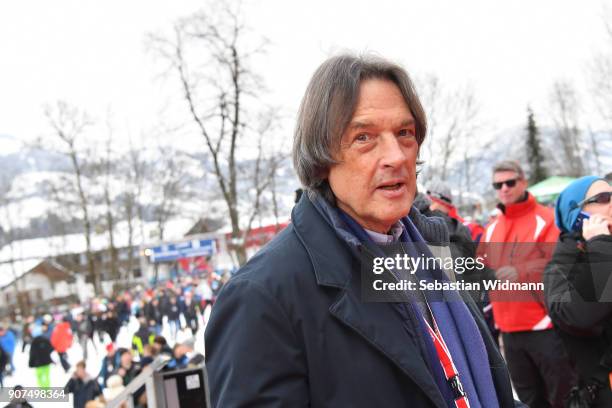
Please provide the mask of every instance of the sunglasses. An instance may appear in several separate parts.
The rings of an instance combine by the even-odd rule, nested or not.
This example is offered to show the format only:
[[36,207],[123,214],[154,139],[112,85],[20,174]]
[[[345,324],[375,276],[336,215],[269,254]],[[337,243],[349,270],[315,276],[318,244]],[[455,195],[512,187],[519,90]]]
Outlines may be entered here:
[[583,207],[585,205],[592,203],[602,204],[606,204],[610,203],[612,195],[612,192],[607,191],[609,192],[602,192],[595,195],[582,201],[578,204],[579,207]]
[[438,193],[427,190],[426,193],[428,195],[446,202],[450,204],[452,204],[452,200],[446,196]]
[[518,179],[510,179],[508,180],[507,180],[499,182],[493,182],[492,185],[495,190],[500,190],[505,183],[509,188],[511,188],[515,186]]

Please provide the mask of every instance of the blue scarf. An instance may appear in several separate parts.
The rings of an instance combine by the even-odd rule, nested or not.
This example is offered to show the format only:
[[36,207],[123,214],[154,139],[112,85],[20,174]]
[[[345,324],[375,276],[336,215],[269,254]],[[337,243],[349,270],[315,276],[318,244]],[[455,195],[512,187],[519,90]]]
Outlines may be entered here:
[[[426,290],[425,294],[434,318],[452,357],[471,407],[497,408],[499,404],[490,369],[489,361],[484,342],[475,321],[461,297],[456,291],[446,291],[442,294]],[[427,244],[409,218],[405,218],[401,221],[405,229],[401,242],[412,244],[403,246],[410,252],[408,256],[417,257],[422,253],[427,257],[433,256]],[[429,281],[448,282],[449,280],[445,273],[439,269],[425,270],[421,268],[416,273],[418,277]],[[430,342],[430,336],[426,336]],[[441,297],[445,299],[440,301]]]
[[[490,369],[489,361],[484,342],[472,315],[458,293],[454,291],[436,292],[426,290],[425,294],[434,318],[450,352],[471,407],[476,408],[498,408],[499,404]],[[424,354],[433,377],[448,406],[454,408],[454,398],[452,390],[446,380],[434,345],[429,333],[423,315],[414,303],[404,304],[399,303],[394,306],[402,317],[406,325],[412,326],[411,320],[406,314],[412,311],[417,317],[419,324],[418,330],[424,335],[420,336],[424,343]],[[376,246],[362,227],[349,216],[337,208],[332,208],[322,197],[317,197],[314,201],[315,206],[323,213],[342,238],[353,246],[357,243],[369,243],[368,247],[376,250]],[[404,231],[400,237],[401,242],[410,244],[404,246],[408,256],[417,258],[422,254],[426,257],[433,257],[427,244],[410,219],[406,216],[402,221]],[[416,273],[418,278],[430,281],[450,281],[442,270],[425,270],[421,268]],[[382,252],[379,247],[377,252]]]

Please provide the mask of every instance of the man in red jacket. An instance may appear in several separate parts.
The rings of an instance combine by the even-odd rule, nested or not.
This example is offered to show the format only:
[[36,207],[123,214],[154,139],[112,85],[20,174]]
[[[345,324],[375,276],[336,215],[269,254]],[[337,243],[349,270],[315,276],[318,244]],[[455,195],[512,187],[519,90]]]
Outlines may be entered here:
[[[515,389],[521,401],[532,407],[563,407],[563,401],[575,379],[569,360],[561,342],[554,330],[544,304],[541,290],[512,290],[490,292],[496,326],[501,330],[506,359]],[[533,283],[542,284],[543,270],[550,258],[552,248],[559,234],[554,222],[554,214],[552,210],[538,203],[527,190],[528,184],[521,166],[516,161],[502,161],[493,168],[493,185],[499,200],[500,215],[487,226],[482,240],[488,266],[495,271],[496,278],[502,282]]]
[[67,318],[64,318],[62,322],[57,325],[54,329],[51,336],[50,341],[53,347],[57,352],[60,358],[61,364],[66,373],[71,368],[70,364],[67,359],[67,351],[72,345],[73,339],[73,335],[71,329],[70,323]]

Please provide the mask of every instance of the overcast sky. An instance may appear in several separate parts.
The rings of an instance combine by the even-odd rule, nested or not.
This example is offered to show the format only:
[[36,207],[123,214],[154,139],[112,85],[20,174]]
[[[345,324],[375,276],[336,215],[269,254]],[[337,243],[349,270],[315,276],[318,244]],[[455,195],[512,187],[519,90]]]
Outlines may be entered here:
[[[545,123],[550,87],[555,79],[569,80],[585,91],[586,66],[592,57],[604,48],[604,1],[557,0],[507,1],[400,0],[338,1],[249,0],[246,8],[249,22],[255,32],[269,38],[271,46],[259,69],[271,91],[265,98],[267,102],[282,106],[293,117],[312,71],[331,53],[342,50],[372,51],[400,62],[415,76],[435,72],[448,87],[472,84],[483,107],[483,119],[496,130],[524,124],[526,104],[531,104]],[[174,82],[158,80],[160,66],[144,46],[145,33],[169,28],[176,19],[205,7],[203,1],[115,0],[34,1],[18,0],[0,2],[0,134],[10,135],[22,140],[49,134],[43,113],[44,104],[61,99],[87,110],[95,117],[103,118],[109,106],[120,130],[135,135],[156,125]]]

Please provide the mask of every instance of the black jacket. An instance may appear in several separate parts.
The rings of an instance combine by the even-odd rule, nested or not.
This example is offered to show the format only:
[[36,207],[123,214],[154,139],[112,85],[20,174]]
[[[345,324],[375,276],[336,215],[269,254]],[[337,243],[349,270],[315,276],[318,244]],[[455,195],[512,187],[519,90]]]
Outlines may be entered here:
[[29,367],[39,367],[48,365],[52,363],[51,353],[55,351],[49,340],[45,337],[41,335],[34,338],[32,341],[30,348]]
[[157,324],[161,325],[163,320],[163,315],[159,303],[156,305],[151,302],[146,303],[143,309],[144,316],[149,323],[154,322]]
[[72,332],[78,333],[77,334],[79,338],[83,338],[90,337],[93,331],[93,329],[92,324],[88,317],[84,317],[80,322],[76,322],[76,328],[72,330],[74,331]]
[[84,408],[86,403],[94,399],[102,393],[96,381],[92,378],[86,378],[85,380],[72,376],[64,388],[66,393],[72,393],[74,396],[74,408]]
[[551,319],[555,324],[570,356],[576,366],[582,384],[596,380],[605,384],[604,390],[599,393],[598,406],[612,406],[612,393],[608,385],[608,372],[612,371],[612,365],[601,363],[606,354],[612,355],[612,236],[602,234],[584,243],[576,234],[561,234],[552,258],[545,271],[544,278],[546,302]]
[[9,361],[9,357],[2,347],[0,347],[0,377],[3,376],[5,371],[6,371],[6,367]]
[[188,306],[186,303],[183,303],[182,311],[184,316],[186,320],[195,319],[197,319],[198,313],[198,306],[195,301],[191,300],[191,302]]
[[168,320],[178,320],[180,316],[181,311],[179,303],[177,302],[173,304],[172,302],[168,301],[165,308],[164,309],[164,313],[168,318]]
[[[417,338],[424,333],[408,333],[399,315],[389,303],[361,302],[360,263],[305,195],[293,210],[291,224],[253,258],[225,285],[214,307],[205,333],[207,364],[213,407],[412,407],[447,407],[421,353]],[[502,408],[514,407],[514,403],[507,368],[473,302],[467,300],[468,305],[482,334],[488,354],[493,379]],[[416,226],[429,222],[415,210],[412,214]]]
[[111,341],[115,342],[121,325],[117,316],[113,314],[106,317],[103,321],[103,327],[105,332],[109,334]]

